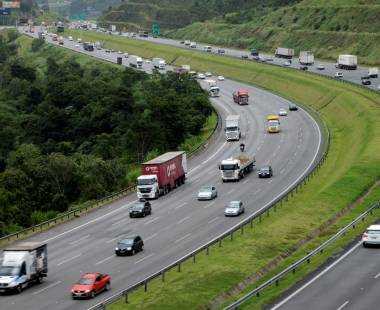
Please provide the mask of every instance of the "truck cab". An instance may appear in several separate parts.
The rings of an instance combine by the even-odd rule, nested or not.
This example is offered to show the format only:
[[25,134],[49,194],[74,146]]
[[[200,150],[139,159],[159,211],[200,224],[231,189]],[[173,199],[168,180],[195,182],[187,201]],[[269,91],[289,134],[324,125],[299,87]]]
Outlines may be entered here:
[[139,199],[148,198],[153,199],[158,198],[159,194],[160,194],[157,175],[152,174],[154,175],[142,175],[137,178],[137,196]]
[[280,132],[280,124],[278,115],[268,115],[267,118],[267,129],[268,133],[276,133]]
[[240,105],[248,105],[249,95],[248,91],[246,90],[238,90],[233,93],[233,98],[234,102]]
[[226,139],[227,141],[240,140],[241,136],[240,125],[239,126],[240,119],[240,115],[228,115],[226,119],[226,124],[225,129]]
[[240,155],[226,159],[221,161],[219,168],[221,172],[222,182],[231,181],[239,181],[240,179],[244,178],[245,174],[251,172],[253,169],[255,161],[255,157],[253,156]]

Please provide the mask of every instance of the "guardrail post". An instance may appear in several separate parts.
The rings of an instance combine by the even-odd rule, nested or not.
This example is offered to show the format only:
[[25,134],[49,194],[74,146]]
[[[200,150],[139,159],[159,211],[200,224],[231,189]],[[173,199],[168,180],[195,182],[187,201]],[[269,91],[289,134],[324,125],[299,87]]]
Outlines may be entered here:
[[233,232],[231,232],[230,237],[231,242],[233,239]]
[[206,251],[206,255],[209,255],[209,246],[207,246]]
[[294,273],[295,275],[296,269],[295,267],[292,271],[293,275]]
[[222,240],[220,238],[219,243],[219,247],[222,247]]
[[251,219],[250,223],[250,227],[253,228],[253,219]]
[[128,300],[128,293],[125,293],[125,303],[126,303],[130,302]]
[[147,284],[149,282],[145,281],[144,284],[144,292],[147,292],[148,289]]
[[259,218],[259,219],[260,224],[262,220],[261,215],[260,213]]
[[310,262],[310,258],[308,258],[307,261],[308,265]]
[[279,280],[276,280],[275,283],[276,286],[279,286]]
[[196,254],[193,254],[193,262],[195,265],[196,259]]
[[178,263],[178,272],[181,272],[181,263]]
[[266,213],[267,213],[267,217],[269,217],[270,213],[270,209],[268,209]]
[[165,271],[163,271],[162,274],[162,282],[165,282]]
[[244,232],[244,225],[242,225],[241,228],[241,233],[243,236]]

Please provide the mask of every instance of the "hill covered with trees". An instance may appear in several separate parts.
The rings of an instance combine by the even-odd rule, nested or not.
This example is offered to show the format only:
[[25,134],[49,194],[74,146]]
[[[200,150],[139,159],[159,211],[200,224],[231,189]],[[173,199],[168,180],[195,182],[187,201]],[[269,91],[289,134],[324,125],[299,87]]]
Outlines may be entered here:
[[169,150],[174,150],[190,136],[199,134],[201,128],[212,111],[207,95],[194,80],[172,73],[163,75],[158,73],[152,75],[95,61],[85,63],[68,52],[45,44],[43,40],[34,40],[31,45],[27,37],[17,38],[17,33],[0,34],[0,230],[0,236],[16,229],[29,226],[67,210],[70,206],[98,198],[124,187],[135,181],[133,172],[137,164],[145,159]]

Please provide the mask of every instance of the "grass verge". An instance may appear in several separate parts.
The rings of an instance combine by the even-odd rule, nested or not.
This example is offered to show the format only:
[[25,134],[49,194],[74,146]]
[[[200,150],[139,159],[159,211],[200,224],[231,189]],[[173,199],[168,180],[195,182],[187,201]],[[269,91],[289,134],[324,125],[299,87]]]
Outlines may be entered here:
[[[356,86],[297,71],[228,58],[208,55],[204,53],[173,48],[157,44],[86,32],[83,36],[85,40],[106,42],[107,47],[139,55],[148,58],[158,56],[175,65],[190,63],[195,70],[210,71],[237,80],[264,88],[291,100],[313,108],[322,114],[330,127],[332,139],[328,159],[315,178],[273,216],[263,225],[255,225],[251,235],[247,234],[233,242],[224,241],[220,258],[203,256],[197,257],[197,263],[187,262],[183,267],[183,273],[170,272],[164,285],[158,280],[149,285],[149,295],[138,292],[132,296],[128,308],[139,309],[145,308],[164,309],[191,309],[204,307],[213,299],[262,269],[277,258],[284,256],[301,240],[363,194],[380,176],[378,165],[380,161],[380,109],[380,97],[376,94]],[[110,309],[121,309],[125,307],[122,301],[110,307]],[[74,36],[78,33],[70,32]]]

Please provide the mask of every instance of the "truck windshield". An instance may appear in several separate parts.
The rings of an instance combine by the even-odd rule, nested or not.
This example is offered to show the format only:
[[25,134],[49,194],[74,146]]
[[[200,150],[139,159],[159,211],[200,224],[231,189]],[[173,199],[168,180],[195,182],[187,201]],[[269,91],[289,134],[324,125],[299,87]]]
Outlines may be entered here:
[[226,130],[227,132],[234,131],[238,131],[238,127],[236,126],[234,127],[227,127]]
[[221,170],[234,170],[238,169],[238,168],[237,164],[224,164],[226,165],[221,165]]
[[19,275],[19,267],[13,266],[1,266],[0,269],[0,276],[15,276]]
[[151,179],[139,179],[138,181],[138,185],[153,185],[155,183],[155,179],[153,178]]

